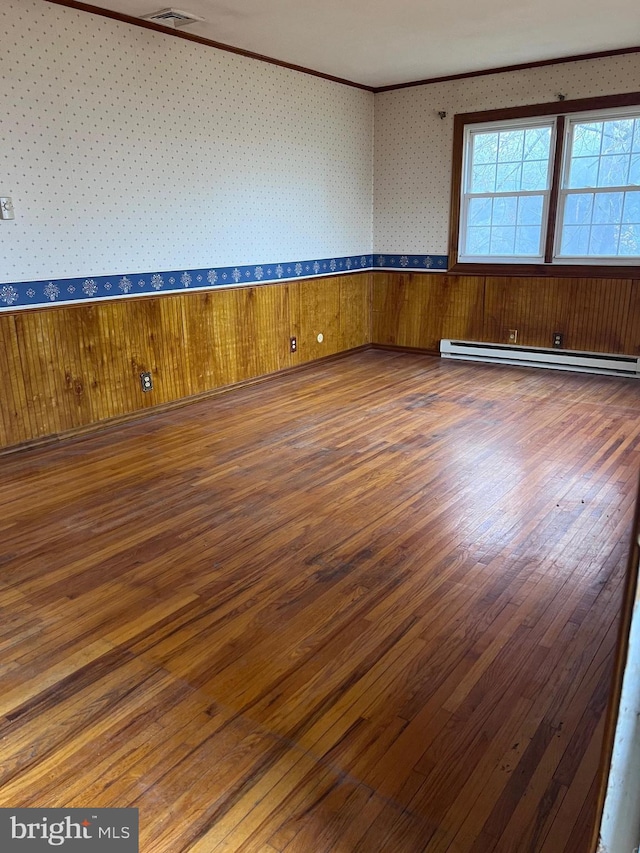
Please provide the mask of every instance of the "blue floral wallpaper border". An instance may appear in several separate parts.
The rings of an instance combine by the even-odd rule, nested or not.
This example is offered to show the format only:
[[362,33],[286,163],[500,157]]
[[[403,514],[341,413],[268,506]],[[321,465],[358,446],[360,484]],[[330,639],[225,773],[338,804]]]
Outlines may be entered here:
[[446,271],[448,266],[448,255],[397,254],[384,254],[374,253],[373,258],[373,268],[397,269],[401,269],[409,271],[414,271],[418,270],[423,271]]
[[174,293],[188,289],[211,288],[322,276],[380,268],[412,270],[447,270],[447,257],[438,255],[365,255],[288,262],[283,263],[141,273],[134,273],[0,284],[0,311],[56,304],[61,304],[166,292]]

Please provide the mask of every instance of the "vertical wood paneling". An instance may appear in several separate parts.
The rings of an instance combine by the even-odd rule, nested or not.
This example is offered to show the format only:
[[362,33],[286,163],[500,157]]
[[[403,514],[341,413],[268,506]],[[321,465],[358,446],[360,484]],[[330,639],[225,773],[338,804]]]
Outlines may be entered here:
[[[172,376],[189,377],[191,381],[189,387],[176,389],[172,392],[184,396],[190,393],[199,393],[216,386],[215,336],[214,321],[214,313],[211,309],[212,305],[211,293],[207,292],[190,295],[196,310],[189,310],[189,297],[181,297],[179,303],[183,335],[182,342],[183,364],[173,363],[169,360],[167,373]],[[164,383],[167,387],[168,392],[169,383]]]
[[484,279],[478,277],[452,276],[437,274],[408,274],[385,273],[374,275],[373,300],[373,338],[376,343],[419,348],[436,351],[442,338],[478,339],[482,334]]
[[[0,315],[0,367],[3,377],[3,392],[0,396],[0,446],[5,447],[72,430],[269,373],[368,343],[370,339],[370,273],[286,283],[71,306]],[[141,392],[139,373],[150,370],[155,384],[152,393]],[[289,353],[289,338],[294,335],[298,338],[298,353]],[[322,344],[316,340],[319,332],[325,336]]]
[[[340,329],[341,286],[340,277],[327,280],[325,287],[323,280],[310,280],[300,303],[300,329],[298,337],[298,355],[301,363],[336,353],[341,350]],[[318,342],[317,337],[321,333],[323,337],[322,342]]]
[[[242,381],[258,374],[257,362],[254,341],[256,339],[257,323],[255,300],[255,288],[242,288],[230,292],[235,302],[235,328],[234,332],[235,348],[235,357],[238,373],[238,379]],[[269,362],[269,355],[268,351],[261,355],[265,362]]]
[[564,334],[564,349],[618,353],[625,352],[631,295],[631,280],[487,277],[485,288],[485,309],[484,340],[492,342],[508,342],[510,328],[518,331],[517,345],[551,347],[553,332]]
[[234,293],[227,290],[216,294],[216,307],[214,312],[213,339],[214,344],[213,353],[214,363],[215,387],[219,387],[239,381],[236,356],[237,318],[237,308]]
[[372,339],[374,343],[438,350],[441,338],[454,338],[507,344],[511,328],[518,331],[517,345],[551,347],[553,332],[562,332],[564,349],[615,353],[636,354],[640,353],[640,282],[622,279],[490,277],[463,277],[438,274],[393,273],[374,273]]
[[[201,393],[359,346],[369,342],[436,351],[442,338],[507,342],[509,329],[517,329],[519,345],[550,346],[553,332],[563,332],[565,349],[640,354],[640,281],[579,279],[490,277],[382,272],[349,275],[287,283],[72,306],[0,315],[0,368],[5,379],[0,400],[0,446],[11,446],[44,436],[58,434]],[[140,390],[139,373],[146,369],[153,373],[154,390],[147,395]],[[298,352],[289,353],[289,337],[297,336]]]
[[31,428],[42,430],[47,429],[48,425],[43,416],[43,405],[44,383],[39,383],[37,377],[42,375],[42,356],[39,351],[35,329],[35,324],[23,322],[23,318],[17,316],[15,325],[16,333],[16,342],[18,349],[18,357],[22,368],[24,369],[25,359],[25,353],[32,351],[37,355],[33,362],[36,371],[30,371],[25,382],[26,397],[29,402],[29,414]]
[[[29,405],[29,410],[28,415],[31,428],[36,428],[41,419],[41,403],[38,388],[32,375],[28,375],[25,380],[25,395]],[[16,354],[15,359],[20,366],[24,367],[24,353],[28,351],[31,345],[30,337],[30,325],[22,323],[22,318],[17,317],[15,324],[15,340]],[[39,369],[39,359],[35,360],[35,368],[36,376]]]
[[[87,381],[92,366],[83,364],[83,354],[85,350],[83,339],[86,332],[87,319],[86,314],[91,311],[91,306],[82,306],[72,318],[67,310],[64,316],[57,318],[59,322],[58,328],[62,338],[62,352],[66,386],[65,401],[71,429],[94,421],[90,398],[87,392]],[[21,314],[16,318],[26,323],[33,322],[33,315]],[[30,378],[33,376],[30,353],[29,362],[25,368]]]
[[371,289],[373,276],[370,272],[364,275],[343,276],[339,279],[340,285],[340,339],[343,345],[347,349],[359,346],[363,340],[371,341]]
[[3,407],[3,418],[5,422],[5,431],[8,437],[8,443],[12,443],[12,435],[31,434],[31,427],[28,420],[29,410],[25,389],[25,381],[12,382],[13,377],[22,377],[22,369],[17,342],[15,325],[16,317],[11,315],[5,315],[0,318],[2,322],[2,345],[3,352],[6,357],[6,366],[9,383],[3,383],[4,387],[0,397]]
[[289,284],[273,287],[268,286],[243,288],[232,292],[236,300],[236,360],[239,370],[239,380],[247,379],[260,374],[270,373],[292,365],[289,356]]
[[372,339],[375,343],[386,344],[397,344],[399,339],[411,337],[407,330],[407,326],[413,316],[409,307],[412,302],[414,311],[418,308],[419,291],[414,289],[408,294],[410,278],[409,274],[391,273],[375,273],[373,277],[372,296]]
[[278,287],[259,287],[248,289],[253,295],[253,337],[248,342],[254,359],[251,376],[261,373],[271,373],[292,365],[289,350],[290,325],[289,318],[289,294],[291,289],[288,284]]
[[631,288],[629,315],[624,343],[625,348],[623,352],[635,355],[640,355],[640,280],[633,280]]
[[465,276],[447,276],[444,282],[436,291],[435,298],[432,302],[431,309],[435,311],[435,316],[432,321],[438,344],[442,338],[460,338],[466,336],[477,336],[482,327],[484,294],[484,282],[481,278]]
[[[59,403],[60,396],[64,389],[62,378],[56,370],[56,354],[59,349],[57,330],[54,321],[54,313],[42,311],[37,314],[39,333],[38,342],[39,350],[43,359],[42,371],[47,383],[47,401],[46,412],[49,418],[48,425],[48,432],[57,433],[63,429],[63,415]],[[48,346],[48,341],[52,341],[52,346]]]
[[[50,419],[48,432],[57,433],[61,431],[69,421],[68,406],[69,386],[66,369],[60,369],[60,365],[66,364],[63,354],[65,350],[65,346],[59,330],[59,319],[56,311],[42,311],[37,314],[42,330],[42,351],[46,356],[46,378],[48,382],[50,398],[47,411]],[[15,388],[15,382],[10,383]]]

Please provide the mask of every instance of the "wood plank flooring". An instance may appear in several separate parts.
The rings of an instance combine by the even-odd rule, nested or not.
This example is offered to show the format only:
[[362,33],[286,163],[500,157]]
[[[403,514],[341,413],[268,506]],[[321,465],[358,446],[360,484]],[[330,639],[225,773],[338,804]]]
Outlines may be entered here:
[[597,772],[640,459],[640,382],[449,362],[416,354],[368,351],[84,438],[3,458],[0,498],[0,806],[134,806],[140,809],[142,853],[491,853],[587,853],[594,816]]

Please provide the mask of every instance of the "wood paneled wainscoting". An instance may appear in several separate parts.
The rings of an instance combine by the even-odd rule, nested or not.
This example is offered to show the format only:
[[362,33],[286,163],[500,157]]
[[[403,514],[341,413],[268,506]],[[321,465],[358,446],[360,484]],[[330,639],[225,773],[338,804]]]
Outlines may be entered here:
[[[128,418],[149,408],[173,403],[368,344],[438,351],[441,338],[507,343],[510,329],[518,329],[518,345],[550,346],[553,332],[563,333],[565,349],[631,354],[640,354],[640,280],[615,280],[462,276],[434,273],[363,272],[355,274],[276,284],[120,300],[29,311],[6,312],[0,315],[0,365],[4,387],[0,399],[0,448],[20,446],[52,436],[81,431],[110,419]],[[139,373],[151,371],[155,389],[145,395],[140,388]],[[297,337],[297,352],[290,353],[290,337]]]
[[517,344],[522,346],[551,347],[553,333],[561,332],[565,349],[638,355],[640,351],[640,280],[614,279],[456,276],[458,275],[411,273],[374,273],[373,296],[373,341],[378,344],[438,351],[440,339],[445,338],[508,344],[510,330],[518,330]]
[[[283,283],[98,302],[90,304],[0,314],[0,366],[3,388],[0,397],[0,448],[21,445],[44,437],[82,430],[105,420],[129,416],[147,408],[170,403],[362,346],[370,342],[370,272]],[[142,393],[139,373],[150,370],[154,385],[153,392]],[[290,337],[297,337],[297,352],[290,353]]]

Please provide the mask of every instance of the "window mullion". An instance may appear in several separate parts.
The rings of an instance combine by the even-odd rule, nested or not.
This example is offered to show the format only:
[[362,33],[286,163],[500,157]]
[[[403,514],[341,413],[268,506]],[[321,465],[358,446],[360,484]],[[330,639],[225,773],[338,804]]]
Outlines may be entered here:
[[504,198],[535,196],[549,196],[549,189],[541,189],[539,190],[516,190],[496,192],[465,192],[464,196],[468,198],[497,198],[506,197]]
[[565,134],[565,119],[564,115],[558,115],[556,123],[556,130],[555,147],[552,168],[546,236],[544,254],[544,263],[552,263],[553,257],[556,224],[558,209],[559,192],[561,180]]
[[578,188],[569,187],[561,188],[560,193],[567,195],[592,194],[614,193],[617,192],[619,193],[640,191],[640,185],[632,185],[611,185],[599,187],[594,186],[588,187],[576,187]]

